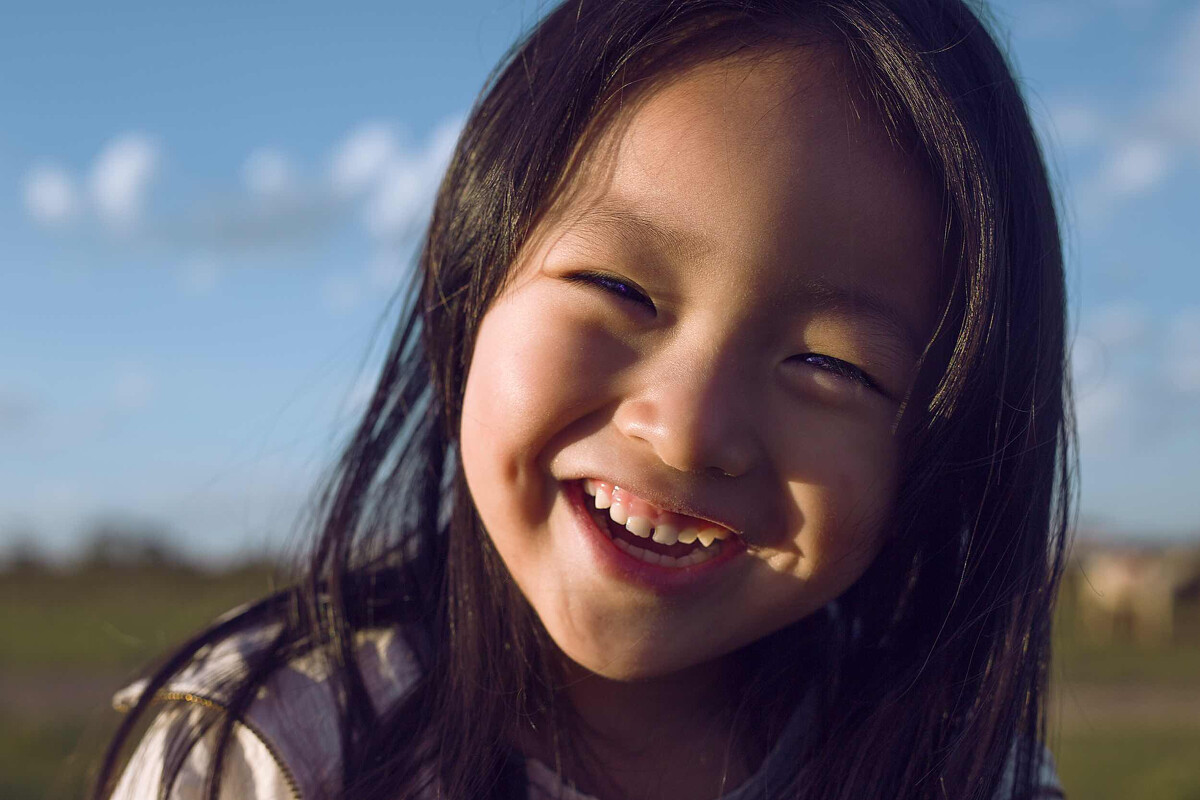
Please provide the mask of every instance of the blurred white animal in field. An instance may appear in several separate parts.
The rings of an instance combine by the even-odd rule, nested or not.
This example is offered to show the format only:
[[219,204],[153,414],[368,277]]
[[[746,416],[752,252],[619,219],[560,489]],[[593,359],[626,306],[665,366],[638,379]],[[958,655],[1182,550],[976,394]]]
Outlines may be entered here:
[[1177,606],[1200,592],[1200,554],[1193,550],[1165,549],[1156,551],[1140,550],[1096,549],[1079,557],[1084,579],[1077,582],[1077,598],[1080,623],[1090,639],[1107,642],[1116,639],[1130,639],[1142,644],[1169,642],[1174,638]]

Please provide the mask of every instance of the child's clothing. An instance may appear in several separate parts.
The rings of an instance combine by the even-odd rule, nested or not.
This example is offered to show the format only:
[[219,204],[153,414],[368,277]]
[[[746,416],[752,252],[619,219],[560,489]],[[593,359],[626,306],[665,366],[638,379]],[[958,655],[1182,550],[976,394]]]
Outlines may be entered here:
[[[335,796],[340,773],[338,719],[328,671],[317,656],[307,655],[278,670],[265,683],[236,731],[226,754],[220,800],[315,800]],[[246,657],[269,641],[278,628],[267,626],[231,637],[211,647],[160,692],[160,698],[173,706],[159,714],[143,739],[119,783],[112,800],[157,800],[163,766],[173,754],[165,752],[181,731],[197,724],[214,707],[222,707],[224,699],[211,689],[220,680],[236,676],[244,670]],[[376,630],[359,634],[358,651],[366,686],[378,710],[395,703],[418,676],[416,663],[398,630]],[[731,787],[724,800],[761,800],[780,796],[784,762],[806,732],[814,709],[811,695],[797,710],[762,767],[740,787]],[[206,777],[216,731],[212,729],[187,753],[169,800],[203,800]],[[553,770],[534,759],[525,761],[530,800],[597,800],[565,784]],[[1063,797],[1050,756],[1046,753],[1040,777],[1041,799]],[[135,703],[144,685],[140,681],[121,691],[113,700],[118,709],[127,709]]]

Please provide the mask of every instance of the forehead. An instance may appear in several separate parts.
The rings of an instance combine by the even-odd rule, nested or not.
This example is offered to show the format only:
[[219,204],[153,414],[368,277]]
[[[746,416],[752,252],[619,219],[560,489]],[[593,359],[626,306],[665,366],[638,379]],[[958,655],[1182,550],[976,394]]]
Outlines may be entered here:
[[885,299],[915,330],[926,331],[932,314],[935,270],[941,252],[936,197],[924,172],[891,141],[831,46],[811,46],[705,62],[663,79],[614,114],[590,145],[545,223],[556,231],[585,238],[607,236],[624,248],[650,247],[697,266],[724,265],[725,289],[742,293],[759,291],[777,299],[816,285]]

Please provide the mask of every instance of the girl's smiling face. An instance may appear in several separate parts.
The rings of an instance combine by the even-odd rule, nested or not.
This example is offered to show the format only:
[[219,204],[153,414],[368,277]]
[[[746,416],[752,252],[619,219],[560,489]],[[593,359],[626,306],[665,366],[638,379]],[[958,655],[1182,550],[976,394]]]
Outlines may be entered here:
[[[711,661],[816,611],[851,585],[870,564],[884,535],[898,482],[897,414],[932,326],[941,238],[934,193],[918,167],[896,149],[870,111],[850,98],[856,89],[829,48],[812,48],[708,62],[685,70],[616,114],[574,173],[567,191],[541,221],[513,268],[510,282],[483,318],[466,384],[460,446],[466,478],[482,522],[518,585],[559,647],[575,662],[600,675],[621,680],[659,676]],[[715,559],[685,567],[649,566],[618,548],[587,511],[593,500],[580,490],[584,478],[617,485],[663,510],[683,512],[734,531]]]

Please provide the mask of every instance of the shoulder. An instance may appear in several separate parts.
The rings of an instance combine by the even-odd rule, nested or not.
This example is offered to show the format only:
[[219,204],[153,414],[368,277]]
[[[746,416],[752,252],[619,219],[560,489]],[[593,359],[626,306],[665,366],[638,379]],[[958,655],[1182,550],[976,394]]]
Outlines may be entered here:
[[[292,660],[266,678],[246,713],[235,722],[233,738],[224,758],[221,798],[317,798],[330,793],[340,777],[341,763],[338,709],[331,669],[321,653],[311,652]],[[250,659],[268,645],[279,632],[279,625],[262,625],[225,638],[202,651],[155,696],[162,706],[121,778],[113,800],[139,800],[159,797],[160,781],[166,764],[181,764],[171,800],[201,798],[214,749],[216,729],[208,725],[228,701],[229,689],[246,671]],[[357,658],[371,699],[380,713],[398,701],[420,676],[417,663],[399,628],[362,631],[356,641]],[[146,685],[142,680],[116,694],[113,705],[128,710],[140,697]]]
[[[163,709],[155,718],[122,775],[112,796],[113,800],[160,800],[164,773],[170,770],[175,773],[168,800],[207,800],[206,783],[215,748],[215,728],[191,741],[186,734],[204,730],[203,714],[198,706],[181,705]],[[290,769],[282,766],[262,739],[243,725],[236,725],[225,756],[220,800],[306,800],[312,793],[302,791]],[[184,742],[187,749],[184,754],[177,751]]]

